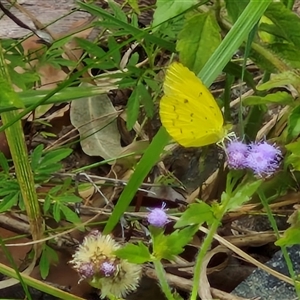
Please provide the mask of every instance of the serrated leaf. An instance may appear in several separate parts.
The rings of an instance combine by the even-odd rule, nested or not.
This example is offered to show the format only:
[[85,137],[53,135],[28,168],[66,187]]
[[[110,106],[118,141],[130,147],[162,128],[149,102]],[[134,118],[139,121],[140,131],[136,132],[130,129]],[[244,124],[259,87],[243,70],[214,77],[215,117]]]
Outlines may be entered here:
[[176,48],[179,52],[180,61],[186,66],[197,74],[200,73],[199,72],[220,44],[221,40],[220,29],[215,17],[212,13],[208,12],[195,15],[189,19],[187,19],[183,29],[179,34],[178,37],[177,47]]
[[198,230],[198,225],[193,225],[185,228],[181,230],[175,230],[172,234],[168,235],[164,235],[162,231],[156,231],[150,226],[149,228],[152,235],[153,243],[153,255],[158,259],[162,259],[164,258],[170,260],[174,259],[174,256],[178,255],[184,251],[184,247],[190,242],[194,235]]
[[297,105],[292,111],[289,116],[287,126],[288,136],[289,138],[293,138],[297,137],[300,133],[300,105]]
[[157,7],[154,14],[153,19],[153,27],[154,27],[178,15],[185,11],[194,5],[198,1],[194,0],[177,1],[171,0],[157,0],[156,5]]
[[269,94],[263,97],[261,96],[250,96],[244,99],[243,100],[243,105],[247,106],[254,105],[258,105],[274,103],[281,104],[290,104],[294,102],[294,100],[290,93],[284,92],[275,92],[277,93]]
[[225,0],[225,3],[227,11],[233,22],[234,22],[239,18],[241,14],[248,4],[250,0]]
[[299,48],[289,43],[274,43],[270,45],[267,47],[287,64],[291,67],[296,69],[300,69],[300,62],[299,58],[300,56],[300,52]]
[[244,203],[248,202],[260,186],[262,182],[262,180],[257,180],[257,181],[243,185],[240,186],[242,187],[238,187],[233,196],[228,196],[225,192],[222,194],[221,201],[221,206],[227,197],[231,198],[229,203],[226,208],[227,212],[236,210],[237,208],[241,207]]
[[285,72],[281,72],[283,73],[273,75],[271,79],[268,81],[262,84],[257,86],[257,90],[261,91],[266,90],[268,90],[272,88],[281,87],[291,84],[292,85],[299,85],[300,83],[300,77],[296,72],[292,71],[287,71]]
[[136,245],[129,243],[120,249],[119,249],[114,253],[120,258],[125,259],[132,263],[139,264],[143,264],[143,263],[151,261],[151,255],[148,249],[142,242],[138,242],[138,245]]
[[300,17],[291,10],[286,7],[280,2],[272,2],[268,7],[265,12],[265,16],[271,20],[280,30],[280,31],[286,40],[293,43],[295,46],[300,47],[300,34],[299,36],[300,28]]
[[297,244],[298,246],[300,243],[300,228],[295,227],[291,227],[286,230],[285,231],[282,237],[278,239],[275,243],[276,246],[283,247],[295,245]]
[[120,143],[120,134],[118,128],[116,119],[118,114],[107,95],[100,95],[98,96],[80,99],[72,102],[71,106],[70,117],[72,125],[79,130],[81,141],[82,150],[88,155],[93,156],[100,156],[106,159],[117,157],[123,150]]
[[174,228],[178,228],[191,225],[201,225],[204,223],[211,224],[215,219],[211,206],[201,201],[202,202],[198,203],[191,204],[176,223],[174,227]]

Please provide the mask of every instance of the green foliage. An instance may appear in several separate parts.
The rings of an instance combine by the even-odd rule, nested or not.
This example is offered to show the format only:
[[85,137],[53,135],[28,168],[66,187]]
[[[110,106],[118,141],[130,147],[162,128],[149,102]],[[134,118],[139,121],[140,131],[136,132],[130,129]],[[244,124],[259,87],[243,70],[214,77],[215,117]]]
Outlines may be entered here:
[[215,221],[214,213],[211,206],[210,206],[204,202],[201,201],[198,203],[191,204],[176,223],[174,227],[177,228],[196,224],[197,225],[203,225],[201,224],[206,223],[210,226],[213,221]]
[[54,250],[46,244],[43,245],[43,250],[40,258],[40,262],[39,265],[41,277],[44,279],[46,279],[49,273],[49,271],[51,264],[59,262],[58,261],[58,256],[55,250]]
[[34,173],[35,179],[38,182],[42,181],[44,182],[51,178],[52,174],[58,171],[62,168],[60,161],[70,155],[72,151],[71,149],[60,149],[54,150],[43,155],[43,145],[38,145],[34,150],[31,156],[31,166]]
[[197,14],[187,19],[181,31],[178,36],[177,49],[179,53],[180,60],[183,64],[196,73],[199,73],[207,61],[220,44],[221,42],[220,29],[216,19],[215,15],[210,12],[205,13]]
[[123,247],[114,252],[119,258],[125,259],[132,263],[138,264],[142,264],[146,262],[150,262],[151,260],[151,255],[148,249],[142,242],[138,242],[138,244],[136,245],[129,243]]
[[187,227],[180,230],[175,230],[169,235],[165,235],[162,229],[151,226],[149,228],[152,237],[153,249],[153,255],[157,260],[165,259],[172,260],[177,255],[184,251],[184,247],[187,243],[191,241],[194,235],[198,230],[198,225],[191,225]]

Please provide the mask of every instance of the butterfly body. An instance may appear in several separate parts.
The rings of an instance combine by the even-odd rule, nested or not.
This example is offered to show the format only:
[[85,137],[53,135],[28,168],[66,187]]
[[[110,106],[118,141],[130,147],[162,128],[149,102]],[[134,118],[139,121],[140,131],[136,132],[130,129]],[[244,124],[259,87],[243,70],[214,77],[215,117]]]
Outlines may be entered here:
[[164,86],[164,95],[160,103],[160,115],[162,123],[172,138],[184,147],[198,147],[219,142],[226,136],[226,131],[223,125],[224,122],[222,114],[215,100],[209,91],[195,74],[179,63],[173,63],[167,71]]

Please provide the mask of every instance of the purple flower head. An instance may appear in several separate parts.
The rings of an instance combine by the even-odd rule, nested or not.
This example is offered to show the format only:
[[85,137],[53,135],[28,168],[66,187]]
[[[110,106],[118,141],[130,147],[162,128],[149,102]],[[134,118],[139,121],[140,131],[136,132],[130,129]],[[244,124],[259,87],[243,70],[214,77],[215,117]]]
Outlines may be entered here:
[[102,274],[106,277],[110,277],[114,274],[116,270],[116,266],[112,263],[107,261],[105,261],[101,264],[100,269],[101,274]]
[[162,208],[155,208],[150,210],[150,213],[149,213],[147,218],[150,225],[157,227],[164,227],[169,221],[168,222],[168,217],[164,209],[166,205],[167,204],[163,203]]
[[236,140],[232,140],[226,147],[226,151],[228,163],[229,168],[234,169],[242,169],[246,167],[245,163],[249,148],[247,145],[239,141]]
[[82,263],[79,268],[78,271],[79,274],[82,279],[85,279],[93,277],[94,273],[93,264],[91,263]]
[[253,170],[254,174],[260,177],[266,177],[270,176],[279,168],[279,164],[282,157],[282,154],[279,148],[273,145],[271,145],[266,142],[260,143],[254,143],[250,145],[249,151],[248,155],[246,159],[246,163],[247,167]]

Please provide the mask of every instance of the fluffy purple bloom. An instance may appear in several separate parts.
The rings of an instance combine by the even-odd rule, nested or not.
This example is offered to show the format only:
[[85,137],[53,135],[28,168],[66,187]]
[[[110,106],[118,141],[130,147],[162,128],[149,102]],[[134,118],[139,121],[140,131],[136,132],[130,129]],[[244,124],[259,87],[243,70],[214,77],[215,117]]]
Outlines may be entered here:
[[148,215],[147,219],[150,225],[157,227],[164,227],[169,221],[168,222],[168,217],[164,209],[165,205],[165,203],[163,203],[162,208],[157,208],[151,209],[149,214]]
[[282,154],[279,148],[273,145],[271,145],[266,142],[260,143],[254,143],[249,146],[249,152],[246,159],[246,166],[253,170],[254,174],[260,177],[266,177],[270,176],[279,168],[279,164],[282,157]]
[[84,279],[91,278],[94,274],[95,273],[93,268],[93,264],[91,263],[82,263],[79,268],[78,271],[79,274],[82,279]]
[[116,270],[116,266],[113,263],[106,261],[101,264],[100,269],[101,273],[106,277],[110,277],[114,274]]
[[234,169],[242,169],[246,167],[245,163],[249,148],[248,145],[236,140],[234,140],[229,143],[226,147],[226,151],[228,163],[229,168]]

